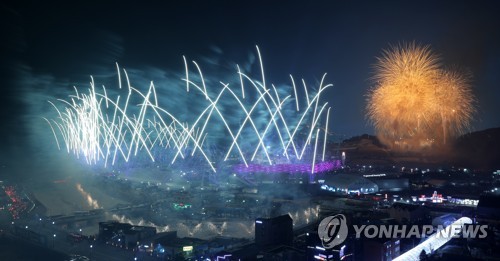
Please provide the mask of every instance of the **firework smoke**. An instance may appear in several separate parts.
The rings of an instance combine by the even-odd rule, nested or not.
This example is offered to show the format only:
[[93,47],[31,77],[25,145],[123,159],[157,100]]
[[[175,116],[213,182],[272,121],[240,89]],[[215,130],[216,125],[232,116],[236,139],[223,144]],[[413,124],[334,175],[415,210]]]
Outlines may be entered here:
[[[273,84],[266,83],[261,56],[257,47],[261,71],[261,78],[256,80],[243,73],[237,65],[237,75],[240,85],[233,89],[230,83],[218,82],[219,88],[209,88],[216,83],[205,79],[199,65],[193,61],[196,74],[191,72],[188,61],[184,58],[185,68],[185,90],[193,97],[183,106],[189,109],[201,105],[202,111],[179,115],[178,108],[168,110],[160,104],[163,92],[151,82],[148,89],[145,93],[132,86],[126,71],[121,72],[117,65],[119,89],[129,91],[115,96],[111,95],[112,90],[98,88],[92,79],[88,92],[80,92],[75,86],[75,94],[57,104],[50,102],[56,110],[58,117],[54,119],[46,119],[54,135],[58,147],[85,159],[88,164],[103,162],[105,166],[114,164],[121,159],[127,162],[141,153],[154,162],[160,160],[156,152],[161,151],[163,158],[168,158],[169,164],[173,164],[179,159],[198,156],[215,172],[216,162],[221,160],[236,159],[248,167],[251,161],[262,161],[272,165],[277,155],[291,162],[305,160],[311,163],[311,172],[315,172],[316,154],[322,151],[321,160],[325,161],[325,148],[327,139],[329,110],[327,102],[320,104],[321,94],[332,85],[323,83],[326,73],[322,78],[317,92],[309,94],[304,80],[305,104],[299,101],[301,97],[297,95],[297,87],[293,78],[289,94],[285,94]],[[212,144],[224,145],[224,157],[220,158],[210,152]],[[252,98],[245,94],[250,90],[258,95]],[[305,153],[308,147],[314,148],[313,153]],[[225,138],[225,142],[216,139],[221,136]],[[293,114],[287,113],[293,107]],[[166,94],[172,101],[172,95]],[[225,104],[232,104],[231,109]]]

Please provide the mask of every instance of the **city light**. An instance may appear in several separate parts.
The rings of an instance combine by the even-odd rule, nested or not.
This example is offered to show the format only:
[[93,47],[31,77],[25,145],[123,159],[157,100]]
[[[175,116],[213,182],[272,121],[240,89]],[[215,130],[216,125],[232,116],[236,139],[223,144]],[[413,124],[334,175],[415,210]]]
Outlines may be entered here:
[[472,224],[472,220],[467,217],[462,217],[454,222],[450,225],[443,229],[445,231],[439,231],[435,233],[430,236],[424,241],[418,245],[394,259],[394,261],[408,261],[413,260],[417,261],[420,260],[420,255],[423,250],[425,253],[429,254],[434,251],[435,251],[445,244],[457,235],[462,232],[461,228],[467,224]]

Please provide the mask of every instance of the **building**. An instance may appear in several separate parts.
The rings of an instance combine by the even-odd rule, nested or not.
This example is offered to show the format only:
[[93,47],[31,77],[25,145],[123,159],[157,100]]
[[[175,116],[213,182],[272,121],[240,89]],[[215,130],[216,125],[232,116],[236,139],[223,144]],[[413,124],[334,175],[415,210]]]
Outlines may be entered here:
[[381,261],[389,261],[399,256],[400,254],[400,240],[392,238],[393,239],[383,238],[372,238],[370,239],[364,239],[363,246],[363,256],[366,260]]
[[154,227],[142,226],[133,226],[129,229],[124,231],[123,234],[123,244],[124,244],[126,248],[133,248],[137,246],[139,242],[145,239],[153,237],[156,233],[156,228]]
[[486,194],[480,196],[479,201],[477,207],[477,216],[478,220],[484,221],[488,223],[493,223],[500,224],[500,196],[492,194]]
[[318,181],[321,189],[332,192],[345,194],[354,193],[360,193],[364,194],[375,193],[379,191],[377,184],[363,177],[357,175],[349,174],[331,174],[333,175],[328,175],[322,180]]
[[[177,235],[177,231],[170,231],[158,233],[154,236],[145,240],[141,241],[136,250],[138,252],[137,256],[139,260],[146,255],[151,255],[156,257],[160,260],[184,260],[188,259],[205,260],[239,260],[234,258],[234,249],[240,249],[244,246],[249,244],[249,239],[238,239],[218,236],[209,240],[188,237],[178,238]],[[247,260],[245,259],[255,258],[256,254],[254,252],[254,255],[249,257],[246,256],[237,258]],[[233,252],[228,252],[229,249]]]
[[120,231],[124,231],[129,229],[133,226],[132,225],[127,223],[120,223],[116,221],[108,221],[104,222],[99,222],[99,230],[98,239],[102,241],[106,242],[110,240],[117,235]]
[[272,218],[259,218],[255,220],[255,244],[261,247],[273,245],[291,245],[293,241],[293,220],[288,214]]
[[156,233],[156,228],[147,226],[134,226],[130,224],[126,223],[120,223],[116,221],[109,221],[107,222],[99,222],[99,230],[98,239],[104,242],[110,243],[117,246],[127,248],[133,248],[137,246],[139,242],[145,239],[153,237]]
[[312,261],[321,260],[325,261],[336,260],[344,260],[346,261],[350,260],[354,260],[354,249],[353,240],[351,240],[352,235],[347,238],[342,244],[335,246],[330,249],[325,248],[316,232],[307,232],[305,239],[307,247],[306,250],[306,257],[304,260]]
[[295,248],[287,245],[282,245],[277,247],[276,247],[264,252],[260,255],[258,257],[262,256],[263,260],[305,260],[306,257],[304,252],[300,249]]
[[414,222],[422,220],[427,216],[428,210],[424,207],[420,205],[408,204],[404,203],[396,202],[388,209],[389,216],[394,219],[401,223]]
[[[195,256],[207,254],[207,250],[211,250],[210,249],[207,241],[201,239],[188,237],[178,238],[177,235],[177,231],[171,231],[167,232],[162,232],[144,240],[141,240],[137,248],[138,256],[149,255],[155,256],[162,260],[183,260],[195,257]],[[217,250],[212,251],[216,252]]]
[[433,219],[432,221],[432,225],[435,227],[441,226],[445,227],[448,226],[460,218],[461,217],[455,214],[444,214],[446,215],[439,216]]
[[409,179],[407,178],[396,178],[378,177],[374,177],[369,180],[373,182],[378,186],[379,192],[390,191],[401,191],[405,190],[409,188]]

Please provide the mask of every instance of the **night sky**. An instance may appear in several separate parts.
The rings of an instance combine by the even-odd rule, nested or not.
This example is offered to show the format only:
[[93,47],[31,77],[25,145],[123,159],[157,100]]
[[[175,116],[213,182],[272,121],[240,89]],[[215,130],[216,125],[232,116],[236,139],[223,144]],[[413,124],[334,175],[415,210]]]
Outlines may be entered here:
[[[49,128],[41,118],[46,115],[48,99],[63,98],[72,93],[72,85],[87,89],[90,75],[105,77],[116,73],[115,62],[138,75],[135,79],[145,79],[144,88],[153,80],[161,86],[161,75],[180,75],[184,71],[182,55],[198,61],[203,70],[215,72],[234,68],[235,64],[250,64],[255,53],[255,44],[260,47],[268,81],[277,84],[290,84],[289,73],[314,85],[327,72],[327,82],[335,84],[328,93],[327,101],[332,105],[331,128],[335,133],[348,137],[365,133],[373,134],[373,128],[366,120],[364,114],[366,93],[372,85],[370,81],[376,57],[391,44],[413,41],[430,46],[442,59],[444,65],[459,68],[473,74],[473,89],[478,101],[478,111],[470,131],[500,127],[500,24],[500,7],[492,1],[393,1],[366,3],[355,1],[312,1],[291,4],[286,1],[276,1],[272,4],[255,1],[216,1],[212,4],[207,1],[158,1],[154,4],[114,2],[110,4],[89,1],[79,4],[67,1],[61,4],[31,3],[0,4],[2,22],[0,115],[2,122],[0,134],[1,164],[8,164],[14,157],[39,151],[48,144],[54,148],[53,140],[41,142],[47,138],[40,135]],[[251,70],[257,76],[258,70]]]

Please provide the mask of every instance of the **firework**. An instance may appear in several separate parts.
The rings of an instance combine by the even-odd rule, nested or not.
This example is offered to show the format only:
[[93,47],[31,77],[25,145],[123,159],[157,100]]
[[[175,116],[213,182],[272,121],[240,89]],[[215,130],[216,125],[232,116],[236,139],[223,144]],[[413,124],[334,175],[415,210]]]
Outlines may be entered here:
[[416,150],[437,143],[446,144],[448,138],[461,133],[468,127],[474,112],[474,98],[470,89],[468,77],[455,71],[450,71],[442,69],[437,56],[430,50],[429,46],[420,46],[413,43],[392,47],[384,52],[375,66],[375,74],[373,78],[375,85],[368,93],[367,116],[374,125],[378,136],[381,141],[390,147],[400,149]]
[[[210,81],[206,81],[198,64],[193,61],[197,74],[190,73],[189,64],[184,56],[186,93],[194,96],[189,104],[184,105],[190,108],[196,103],[201,103],[201,112],[186,119],[176,114],[177,110],[167,110],[158,102],[166,98],[158,95],[155,86],[152,81],[146,93],[132,87],[126,71],[117,66],[119,89],[123,88],[122,78],[125,79],[128,92],[124,99],[119,95],[113,97],[109,90],[96,88],[93,78],[88,93],[81,93],[75,87],[75,93],[66,100],[59,100],[57,104],[49,101],[57,111],[58,117],[47,121],[51,128],[58,146],[65,146],[67,151],[85,159],[88,164],[103,162],[104,166],[113,165],[120,159],[127,162],[139,154],[146,155],[152,161],[157,161],[158,150],[171,152],[161,155],[168,155],[171,164],[188,157],[201,157],[215,173],[218,160],[236,159],[246,167],[255,166],[248,162],[263,161],[270,165],[274,165],[274,159],[278,156],[292,162],[308,160],[311,164],[309,169],[312,173],[324,166],[315,167],[317,151],[322,149],[321,161],[324,161],[328,129],[329,108],[327,102],[320,104],[321,94],[332,85],[323,83],[326,73],[323,77],[316,93],[309,95],[304,80],[305,103],[299,102],[301,97],[297,95],[297,88],[292,76],[293,94],[285,95],[272,84],[266,83],[261,56],[257,46],[262,78],[256,80],[242,72],[237,65],[237,72],[240,86],[233,89],[229,83],[220,82],[218,90],[207,86]],[[222,127],[225,142],[216,141],[219,146],[226,145],[224,156],[219,158],[210,153],[210,140],[216,131],[209,132],[214,126]],[[248,89],[252,89],[257,97],[249,97],[244,85]],[[306,148],[313,147],[312,155],[306,155]],[[286,108],[294,108],[291,115]],[[223,105],[231,103],[230,109]]]

